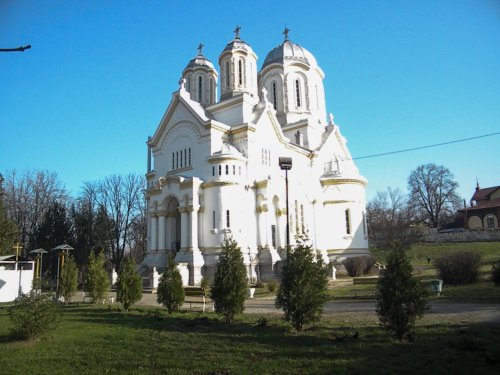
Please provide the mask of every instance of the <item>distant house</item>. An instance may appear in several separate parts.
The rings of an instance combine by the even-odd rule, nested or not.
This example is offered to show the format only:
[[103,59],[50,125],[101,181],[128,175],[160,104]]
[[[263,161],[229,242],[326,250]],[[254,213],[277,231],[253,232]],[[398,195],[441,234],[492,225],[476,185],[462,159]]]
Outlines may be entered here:
[[464,214],[464,222],[467,229],[499,229],[500,207],[500,186],[485,188],[481,189],[477,183],[475,192],[470,201],[470,207],[467,207],[459,211]]

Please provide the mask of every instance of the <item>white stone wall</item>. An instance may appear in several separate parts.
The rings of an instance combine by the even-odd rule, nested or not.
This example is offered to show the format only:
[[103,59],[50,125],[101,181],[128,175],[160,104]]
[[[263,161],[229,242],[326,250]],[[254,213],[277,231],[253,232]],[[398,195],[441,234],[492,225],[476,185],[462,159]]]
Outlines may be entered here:
[[12,263],[0,263],[0,302],[10,302],[15,300],[19,296],[19,292],[26,294],[31,292],[34,274],[34,262],[26,262],[30,264],[30,270],[19,270],[16,268],[10,270]]

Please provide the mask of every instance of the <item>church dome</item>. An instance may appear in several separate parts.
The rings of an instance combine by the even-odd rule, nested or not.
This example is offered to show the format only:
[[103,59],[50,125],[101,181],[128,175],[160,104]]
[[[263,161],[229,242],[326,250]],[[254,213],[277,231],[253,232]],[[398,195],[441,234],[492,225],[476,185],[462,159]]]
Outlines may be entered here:
[[281,45],[275,48],[268,53],[263,63],[262,70],[267,66],[274,63],[283,64],[287,62],[298,62],[306,65],[310,67],[317,67],[317,62],[314,56],[306,49],[301,46],[286,39]]
[[197,55],[196,57],[189,61],[187,65],[184,70],[185,71],[189,69],[202,68],[207,68],[215,71],[215,69],[213,63],[204,56],[202,55]]
[[186,89],[190,94],[191,99],[197,101],[204,107],[214,104],[216,100],[216,93],[217,79],[218,75],[211,61],[204,56],[202,50],[204,45],[200,42],[197,55],[192,59],[188,63],[182,74],[182,78],[186,80]]
[[243,51],[249,54],[255,54],[253,50],[250,46],[250,45],[238,37],[237,37],[227,44],[221,53],[221,56],[225,54],[227,52]]

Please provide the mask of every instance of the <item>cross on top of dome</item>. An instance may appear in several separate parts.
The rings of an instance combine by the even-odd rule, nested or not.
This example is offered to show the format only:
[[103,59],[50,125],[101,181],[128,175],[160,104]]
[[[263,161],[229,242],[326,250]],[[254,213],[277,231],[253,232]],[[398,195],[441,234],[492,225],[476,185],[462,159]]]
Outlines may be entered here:
[[233,32],[235,33],[235,39],[240,39],[239,33],[240,35],[241,28],[238,24]]
[[288,35],[291,30],[286,27],[285,28],[282,34],[284,35],[284,41],[287,41],[288,39]]
[[203,56],[203,54],[202,50],[204,46],[204,44],[200,42],[199,46],[197,48],[198,52],[198,56]]

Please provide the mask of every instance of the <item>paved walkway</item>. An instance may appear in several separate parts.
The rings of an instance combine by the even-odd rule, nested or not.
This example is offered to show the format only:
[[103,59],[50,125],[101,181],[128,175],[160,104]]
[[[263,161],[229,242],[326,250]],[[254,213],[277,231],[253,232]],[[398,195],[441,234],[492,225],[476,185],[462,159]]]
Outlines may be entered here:
[[[427,319],[437,320],[441,319],[467,322],[479,322],[500,324],[500,304],[488,303],[459,303],[439,301],[432,301],[430,304],[431,308],[424,314],[424,320]],[[371,320],[377,319],[374,301],[330,301],[325,304],[324,315],[338,318],[340,320],[348,321]],[[273,314],[279,315],[283,313],[274,307],[274,297],[263,298],[247,299],[245,303],[245,313],[266,315]],[[156,301],[156,294],[144,294],[142,299],[137,305],[159,306]]]

